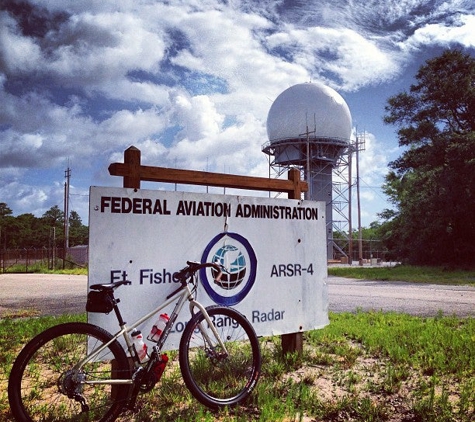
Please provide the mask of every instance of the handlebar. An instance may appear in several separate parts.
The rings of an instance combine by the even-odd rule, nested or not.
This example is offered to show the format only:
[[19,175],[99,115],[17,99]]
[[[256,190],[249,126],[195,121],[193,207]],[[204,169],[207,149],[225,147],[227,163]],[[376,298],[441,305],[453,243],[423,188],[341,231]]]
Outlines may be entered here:
[[187,266],[177,272],[173,273],[173,280],[179,282],[186,282],[186,280],[194,275],[198,271],[203,268],[209,267],[213,268],[218,272],[214,279],[217,282],[219,282],[222,276],[222,271],[221,266],[215,263],[204,263],[189,261],[187,261]]

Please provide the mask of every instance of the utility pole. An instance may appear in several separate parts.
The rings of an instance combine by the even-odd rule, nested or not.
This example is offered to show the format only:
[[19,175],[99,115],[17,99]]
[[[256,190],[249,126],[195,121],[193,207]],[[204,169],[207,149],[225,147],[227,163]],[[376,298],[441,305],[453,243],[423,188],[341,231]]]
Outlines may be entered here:
[[357,203],[358,225],[358,251],[359,265],[362,266],[363,264],[363,257],[362,238],[361,215],[360,187],[359,163],[359,155],[360,145],[358,135],[356,137],[356,176],[357,198]]
[[55,228],[54,226],[50,228],[50,234],[49,238],[51,254],[51,266],[49,266],[49,269],[55,269],[56,259],[56,226]]
[[349,265],[352,265],[353,253],[353,248],[352,225],[352,157],[354,149],[353,145],[350,143],[349,147],[348,162],[348,232],[349,230],[348,239],[349,243],[348,262]]
[[67,251],[69,247],[69,192],[70,184],[71,170],[68,165],[68,167],[65,172],[65,176],[66,180],[64,184],[64,241],[63,264],[63,268],[65,267],[65,263],[67,255]]

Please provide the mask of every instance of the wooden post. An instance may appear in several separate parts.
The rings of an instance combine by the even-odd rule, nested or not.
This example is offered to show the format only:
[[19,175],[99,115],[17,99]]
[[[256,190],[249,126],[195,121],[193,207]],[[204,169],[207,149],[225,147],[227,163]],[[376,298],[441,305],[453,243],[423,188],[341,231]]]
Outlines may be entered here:
[[[281,341],[282,351],[284,355],[297,352],[300,356],[303,352],[303,332],[296,332],[292,333],[281,335]],[[288,193],[288,199],[300,199],[302,190],[300,185],[301,181],[300,176],[300,171],[295,168],[291,168],[288,173],[288,179],[293,181],[295,187],[294,191]]]
[[300,199],[301,195],[302,192],[307,191],[308,187],[307,183],[302,181],[300,178],[300,172],[299,170],[295,168],[291,168],[288,173],[288,180],[292,181],[294,187],[293,190],[288,192],[288,198],[291,199]]
[[296,353],[301,356],[303,352],[303,332],[298,332],[294,333],[285,334],[281,335],[281,343],[283,355],[290,353]]
[[134,188],[139,189],[141,180],[140,176],[141,160],[141,151],[135,147],[131,145],[124,153],[124,165],[127,166],[127,172],[128,174],[123,177],[123,188]]
[[[288,171],[288,180],[243,176],[196,171],[147,166],[141,166],[141,151],[132,145],[124,153],[124,163],[113,163],[108,167],[111,175],[123,177],[123,187],[139,189],[142,180],[146,181],[176,183],[234,188],[263,191],[286,192],[289,199],[300,199],[302,192],[308,191],[308,183],[300,179],[300,171],[294,167]],[[282,350],[284,354],[296,352],[300,354],[303,352],[303,332],[281,335]]]

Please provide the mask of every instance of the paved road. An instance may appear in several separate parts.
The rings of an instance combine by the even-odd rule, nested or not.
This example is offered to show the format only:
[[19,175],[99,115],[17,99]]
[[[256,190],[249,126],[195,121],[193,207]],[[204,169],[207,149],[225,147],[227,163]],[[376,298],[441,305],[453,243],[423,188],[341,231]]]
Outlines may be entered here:
[[469,316],[475,316],[475,287],[463,286],[445,286],[430,284],[421,284],[402,282],[388,282],[366,281],[329,276],[328,280],[329,292],[329,307],[332,312],[351,312],[359,308],[363,310],[374,310],[393,311],[422,316],[435,316],[440,310],[446,315]]
[[57,315],[65,313],[77,313],[84,312],[87,289],[87,276],[46,274],[0,274],[0,317],[8,313],[15,313],[19,310],[25,310],[27,309],[36,311],[41,315]]
[[[440,310],[446,315],[475,316],[475,287],[427,285],[402,282],[383,282],[365,281],[335,277],[328,277],[330,311],[338,312],[352,312],[358,309],[367,310],[375,310],[394,311],[427,316],[436,315]],[[84,311],[87,287],[87,276],[74,276],[35,274],[0,274],[0,317],[8,313],[13,313],[21,309],[33,309],[41,315],[56,315],[64,313],[79,313]]]

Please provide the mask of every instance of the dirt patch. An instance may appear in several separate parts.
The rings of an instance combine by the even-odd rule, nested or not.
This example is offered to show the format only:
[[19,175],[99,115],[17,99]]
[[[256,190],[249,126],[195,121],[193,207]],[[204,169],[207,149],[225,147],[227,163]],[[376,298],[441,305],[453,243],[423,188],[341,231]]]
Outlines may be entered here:
[[[333,355],[334,363],[327,365],[305,365],[282,378],[284,382],[291,380],[296,383],[304,383],[310,386],[318,399],[327,407],[346,399],[360,401],[367,398],[376,407],[382,410],[385,415],[383,420],[391,422],[412,422],[420,420],[414,412],[414,403],[421,400],[421,392],[425,392],[425,396],[429,401],[431,396],[436,399],[444,398],[457,408],[457,404],[461,399],[461,394],[459,382],[455,377],[445,376],[442,380],[439,376],[434,386],[434,378],[430,375],[421,375],[420,371],[413,368],[394,367],[389,360],[368,357],[360,346],[352,345],[361,349],[361,355],[350,365],[339,356]],[[349,415],[340,414],[338,418],[330,421],[349,421],[361,419],[354,419]],[[309,422],[324,422],[302,414],[298,420]]]

